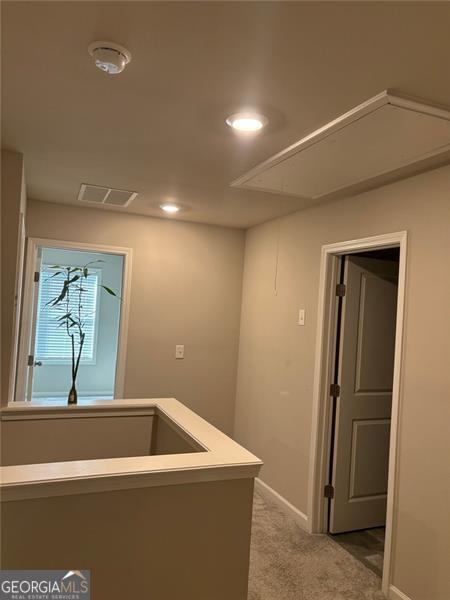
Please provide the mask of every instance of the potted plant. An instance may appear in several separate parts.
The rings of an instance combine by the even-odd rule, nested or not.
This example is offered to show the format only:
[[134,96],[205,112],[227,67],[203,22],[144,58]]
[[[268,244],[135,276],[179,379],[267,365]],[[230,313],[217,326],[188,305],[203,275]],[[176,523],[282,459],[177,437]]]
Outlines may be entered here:
[[[96,260],[81,266],[65,266],[55,265],[48,268],[54,272],[50,278],[63,275],[62,286],[59,293],[45,305],[56,312],[55,320],[58,327],[64,327],[71,344],[71,386],[68,396],[68,405],[77,404],[77,393],[76,384],[86,333],[85,328],[87,319],[92,313],[88,314],[83,304],[84,294],[88,291],[82,285],[93,274],[89,271],[93,264],[106,262],[102,260]],[[118,298],[117,294],[106,285],[99,285],[105,293]]]

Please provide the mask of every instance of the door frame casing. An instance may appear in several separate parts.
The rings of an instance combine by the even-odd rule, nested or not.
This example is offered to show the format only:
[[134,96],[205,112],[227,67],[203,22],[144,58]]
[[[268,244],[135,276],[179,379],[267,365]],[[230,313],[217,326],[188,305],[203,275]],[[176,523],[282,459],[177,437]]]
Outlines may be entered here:
[[9,379],[7,401],[8,403],[13,401],[15,396],[16,377],[19,346],[19,338],[22,296],[23,289],[22,285],[24,274],[25,246],[26,246],[26,231],[25,214],[21,210],[19,218],[19,228],[17,252],[16,271],[14,302],[14,307],[12,321],[11,354],[11,360],[9,374]]
[[17,361],[15,394],[14,401],[21,401],[25,399],[25,381],[32,323],[32,315],[34,300],[34,276],[37,253],[39,247],[53,248],[112,254],[123,256],[122,285],[122,294],[116,364],[114,398],[123,398],[129,317],[131,290],[132,248],[62,240],[28,237],[27,243],[23,301],[21,316],[21,326],[19,336],[19,353]]
[[318,317],[314,376],[312,430],[309,476],[308,510],[311,533],[324,533],[327,529],[327,519],[326,500],[323,493],[324,487],[327,482],[330,453],[329,445],[331,429],[331,405],[329,401],[329,387],[332,382],[334,361],[337,315],[334,289],[338,279],[339,260],[341,256],[358,252],[396,247],[400,249],[394,366],[391,419],[388,482],[385,542],[382,587],[383,593],[387,596],[389,591],[391,575],[393,529],[396,488],[399,420],[399,415],[402,381],[402,357],[404,313],[406,281],[407,231],[402,231],[331,244],[322,246],[319,288]]

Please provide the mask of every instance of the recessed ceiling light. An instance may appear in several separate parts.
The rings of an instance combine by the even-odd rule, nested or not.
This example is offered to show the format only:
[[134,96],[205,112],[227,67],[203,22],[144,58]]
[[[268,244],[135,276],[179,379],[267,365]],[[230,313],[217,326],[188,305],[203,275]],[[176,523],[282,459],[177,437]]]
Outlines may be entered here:
[[95,64],[100,70],[113,75],[122,72],[131,60],[131,55],[129,51],[123,47],[112,42],[96,41],[90,44],[88,48],[89,54],[94,58]]
[[260,130],[268,123],[268,119],[261,114],[246,112],[232,114],[226,119],[226,123],[231,127],[236,130],[242,132],[256,132]]
[[181,209],[176,205],[167,203],[165,204],[160,205],[160,208],[167,213],[172,214],[176,213]]

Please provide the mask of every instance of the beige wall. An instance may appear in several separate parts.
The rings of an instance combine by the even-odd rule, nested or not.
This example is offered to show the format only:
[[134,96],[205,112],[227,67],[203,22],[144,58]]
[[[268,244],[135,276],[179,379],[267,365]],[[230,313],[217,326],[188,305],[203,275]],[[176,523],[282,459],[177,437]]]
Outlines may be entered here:
[[[0,424],[1,430],[1,466],[102,459],[135,456],[146,456],[151,454],[153,431],[156,417],[151,415],[125,416],[104,414],[102,410],[102,415],[75,417],[71,414],[66,417],[49,415],[45,419],[42,415],[17,417],[10,420],[3,418]],[[174,440],[177,441],[177,437],[174,433]]]
[[161,600],[247,600],[247,590],[253,487],[252,478],[125,490],[4,502],[2,506],[2,569],[69,569],[68,565],[91,570],[92,598],[96,600],[128,600],[142,598]]
[[102,459],[107,458],[204,452],[204,448],[182,428],[163,415],[151,411],[128,409],[125,416],[118,414],[116,409],[109,410],[102,407],[100,411],[77,409],[78,417],[71,411],[49,411],[44,414],[37,414],[29,410],[11,415],[3,414],[0,423],[0,466]]
[[[445,600],[450,597],[447,562],[450,550],[448,495],[448,460],[450,455],[448,410],[450,391],[450,166],[360,195],[321,206],[252,228],[247,233],[243,292],[235,431],[235,438],[264,461],[261,478],[303,512],[307,512],[308,474],[320,256],[321,245],[405,229],[409,232],[407,265],[404,366],[400,413],[398,492],[395,520],[393,584],[415,600]],[[299,307],[306,307],[306,326],[300,328],[296,323]],[[273,293],[278,245],[279,251],[277,294]]]
[[10,368],[13,345],[13,332],[16,314],[15,309],[18,286],[17,278],[21,272],[18,265],[20,250],[19,227],[21,218],[21,214],[25,215],[26,209],[26,195],[24,171],[23,155],[15,152],[2,150],[1,155],[1,289],[1,386],[0,391],[1,403],[6,403],[8,398]]
[[[131,247],[133,251],[131,302],[125,382],[125,398],[175,397],[206,419],[227,433],[232,432],[234,408],[244,243],[244,232],[240,230],[151,218],[103,210],[30,201],[28,205],[27,236]],[[185,344],[185,360],[174,360],[175,344]]]

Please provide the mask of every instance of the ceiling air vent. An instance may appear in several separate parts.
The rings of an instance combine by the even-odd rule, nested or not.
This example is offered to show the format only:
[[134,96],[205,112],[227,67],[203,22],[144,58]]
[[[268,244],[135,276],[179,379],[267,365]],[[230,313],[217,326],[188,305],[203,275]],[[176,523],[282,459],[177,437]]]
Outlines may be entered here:
[[82,184],[78,196],[78,201],[87,202],[99,205],[102,204],[113,206],[126,207],[136,198],[137,192],[130,191],[111,188],[87,184]]

